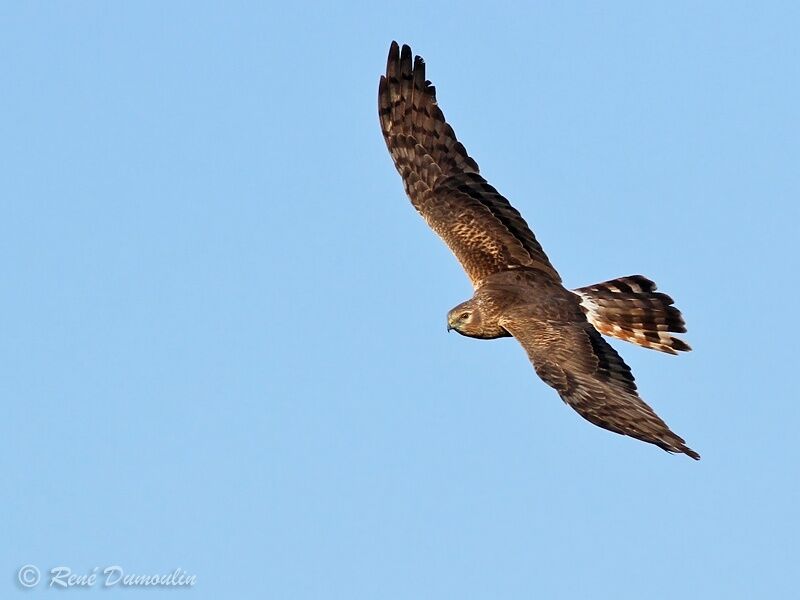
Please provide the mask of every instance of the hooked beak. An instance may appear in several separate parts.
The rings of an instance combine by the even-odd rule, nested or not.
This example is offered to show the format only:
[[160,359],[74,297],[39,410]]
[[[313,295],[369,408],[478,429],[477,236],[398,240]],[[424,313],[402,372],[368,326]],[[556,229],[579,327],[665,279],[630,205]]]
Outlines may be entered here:
[[453,329],[448,320],[447,327],[446,327],[448,334]]

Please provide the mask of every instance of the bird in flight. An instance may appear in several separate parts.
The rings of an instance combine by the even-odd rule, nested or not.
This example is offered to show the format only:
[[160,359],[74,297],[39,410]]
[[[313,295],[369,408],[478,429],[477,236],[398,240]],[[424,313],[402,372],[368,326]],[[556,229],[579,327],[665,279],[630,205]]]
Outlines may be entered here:
[[474,296],[451,310],[447,316],[448,327],[467,337],[490,339],[512,336],[522,345],[540,378],[557,391],[563,400],[591,424],[653,444],[667,451],[700,458],[639,396],[631,370],[601,334],[671,354],[691,349],[686,343],[670,334],[686,332],[684,320],[670,297],[657,291],[654,282],[640,275],[624,277],[569,291],[520,213],[480,174],[479,167],[460,142],[437,104],[434,86],[426,79],[424,59],[412,56],[411,48],[391,43],[386,70],[379,83],[379,118],[386,144],[413,206],[450,248],[466,272],[474,288]]

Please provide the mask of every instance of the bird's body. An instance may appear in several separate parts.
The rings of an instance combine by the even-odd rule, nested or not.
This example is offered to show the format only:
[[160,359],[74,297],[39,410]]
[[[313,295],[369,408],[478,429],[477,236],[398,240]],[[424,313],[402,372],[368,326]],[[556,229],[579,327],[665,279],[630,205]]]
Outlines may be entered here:
[[[525,309],[534,317],[546,321],[560,321],[583,318],[580,308],[580,298],[536,269],[524,268],[517,268],[489,275],[476,290],[473,298],[453,308],[448,315],[448,323],[451,328],[468,337],[483,339],[493,339],[512,335],[501,324],[503,317],[513,311]],[[475,314],[471,320],[460,320],[459,317],[471,309]],[[537,293],[530,293],[534,288]]]
[[448,327],[468,337],[487,339],[514,336],[524,347],[538,375],[561,395],[563,400],[589,421],[601,427],[651,443],[671,452],[678,452],[699,458],[639,397],[630,369],[600,333],[670,353],[689,350],[689,346],[669,333],[685,331],[684,321],[669,296],[658,292],[654,283],[638,274],[568,291],[521,214],[480,175],[478,165],[467,153],[437,105],[434,88],[425,77],[425,63],[419,56],[412,59],[411,48],[391,43],[386,75],[381,77],[379,89],[379,114],[384,138],[413,205],[450,248],[464,268],[475,289],[473,297],[448,312]]

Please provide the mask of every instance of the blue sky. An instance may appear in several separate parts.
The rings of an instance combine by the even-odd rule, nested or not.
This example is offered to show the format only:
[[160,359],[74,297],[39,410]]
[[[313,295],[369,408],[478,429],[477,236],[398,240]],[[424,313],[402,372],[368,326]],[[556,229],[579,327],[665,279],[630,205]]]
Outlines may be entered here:
[[[45,583],[26,591],[15,582],[21,565],[67,566],[80,575],[114,564],[139,575],[183,569],[197,577],[193,598],[722,598],[787,597],[796,589],[800,501],[795,333],[798,261],[800,14],[795,3],[610,3],[489,4],[468,2],[314,5],[303,3],[6,3],[0,23],[0,167],[1,383],[4,411],[0,461],[4,475],[0,556],[7,595],[56,594]],[[635,372],[643,396],[704,458],[698,463],[592,427],[567,408],[536,376],[515,340],[483,342],[445,333],[445,312],[472,293],[459,265],[409,205],[380,136],[376,114],[376,86],[391,39],[406,42],[425,57],[444,112],[486,176],[523,213],[568,286],[577,287],[621,275],[645,273],[675,298],[687,319],[693,352],[676,358],[615,343]],[[175,590],[84,590],[78,594],[181,594]]]

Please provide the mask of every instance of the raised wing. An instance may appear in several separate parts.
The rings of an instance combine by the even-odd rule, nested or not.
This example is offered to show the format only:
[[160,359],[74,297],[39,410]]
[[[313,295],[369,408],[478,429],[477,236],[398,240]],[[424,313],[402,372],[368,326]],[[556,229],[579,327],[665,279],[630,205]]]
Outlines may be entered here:
[[565,402],[591,423],[608,430],[654,444],[669,452],[683,453],[697,460],[700,455],[685,445],[685,441],[671,430],[639,396],[631,370],[617,353],[590,324],[583,322],[561,322],[547,321],[527,316],[524,311],[517,311],[500,320],[502,324],[524,347],[539,377],[556,390]]
[[425,63],[419,55],[412,60],[411,49],[406,44],[401,49],[393,41],[388,57],[386,75],[381,77],[379,88],[379,115],[384,138],[411,202],[431,227],[448,245],[464,268],[474,287],[478,287],[486,276],[517,267],[530,267],[542,272],[560,284],[559,276],[519,212],[480,175],[478,166],[458,140],[436,102],[435,89],[425,77]]

